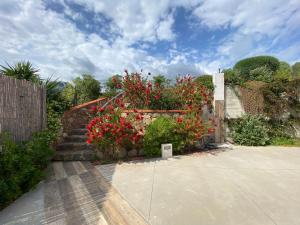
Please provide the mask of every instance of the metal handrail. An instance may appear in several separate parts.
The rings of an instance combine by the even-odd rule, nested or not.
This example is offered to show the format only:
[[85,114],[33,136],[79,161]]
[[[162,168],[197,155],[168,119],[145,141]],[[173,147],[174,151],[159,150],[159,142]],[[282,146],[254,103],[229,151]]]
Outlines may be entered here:
[[124,94],[124,91],[123,91],[119,93],[105,103],[102,107],[103,108],[104,108],[110,103],[118,97]]

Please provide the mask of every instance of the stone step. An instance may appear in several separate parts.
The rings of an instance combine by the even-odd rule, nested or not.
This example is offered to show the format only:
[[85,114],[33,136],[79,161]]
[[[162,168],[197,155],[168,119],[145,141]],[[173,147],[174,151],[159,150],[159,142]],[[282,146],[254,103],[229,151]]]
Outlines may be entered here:
[[56,151],[56,153],[53,159],[51,160],[58,161],[88,161],[95,160],[96,158],[95,152],[92,150],[69,150],[67,151]]
[[85,135],[87,133],[87,129],[85,128],[80,128],[76,129],[73,129],[70,133],[70,135]]
[[86,129],[87,125],[88,124],[80,124],[80,126],[79,124],[77,128],[82,129]]
[[93,149],[93,146],[91,145],[89,145],[85,142],[64,142],[60,144],[56,147],[57,152],[58,151],[69,151],[73,150],[71,151],[80,150],[89,150]]
[[71,136],[67,136],[64,138],[65,142],[85,142],[87,140],[87,136],[85,135],[69,135]]

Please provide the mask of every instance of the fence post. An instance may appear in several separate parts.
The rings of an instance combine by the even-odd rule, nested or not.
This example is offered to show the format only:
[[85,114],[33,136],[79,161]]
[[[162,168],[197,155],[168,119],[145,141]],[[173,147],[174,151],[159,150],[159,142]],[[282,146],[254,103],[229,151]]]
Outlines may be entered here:
[[216,127],[215,128],[215,142],[218,143],[223,143],[225,138],[224,120],[225,114],[225,108],[224,110],[225,105],[224,78],[224,73],[217,73],[213,75],[213,81],[215,89],[214,90],[214,110]]

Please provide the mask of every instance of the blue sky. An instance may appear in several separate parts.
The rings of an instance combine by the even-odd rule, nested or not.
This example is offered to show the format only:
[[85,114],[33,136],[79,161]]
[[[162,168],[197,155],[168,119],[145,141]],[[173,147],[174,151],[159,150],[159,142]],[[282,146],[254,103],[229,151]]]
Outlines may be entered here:
[[101,82],[116,73],[121,74],[125,68],[131,71],[138,71],[142,69],[145,73],[164,74],[171,78],[179,74],[191,74],[196,75],[216,72],[220,68],[229,68],[237,61],[246,57],[258,55],[272,55],[291,64],[300,60],[300,0],[249,0],[245,1],[235,0],[116,0],[46,0],[42,1],[34,0],[0,0],[0,34],[2,38],[0,45],[0,64],[11,63],[21,60],[30,60],[36,67],[40,68],[40,72],[43,77],[53,75],[67,81],[82,73],[93,73]]

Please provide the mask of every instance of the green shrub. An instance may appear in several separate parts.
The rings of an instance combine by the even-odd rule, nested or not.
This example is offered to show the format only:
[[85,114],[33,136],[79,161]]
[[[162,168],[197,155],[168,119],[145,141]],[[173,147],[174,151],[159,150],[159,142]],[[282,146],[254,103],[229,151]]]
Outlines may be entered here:
[[263,91],[264,103],[265,101],[264,111],[270,118],[279,120],[286,112],[290,112],[297,116],[300,112],[300,100],[299,102],[300,96],[298,90],[300,86],[300,79],[295,79],[290,81],[286,80],[275,80],[264,87]]
[[234,70],[236,70],[240,71],[241,74],[244,79],[247,80],[251,70],[253,70],[260,67],[266,66],[272,73],[276,72],[279,68],[280,67],[280,63],[278,59],[274,57],[270,56],[255,56],[257,57],[252,57],[241,60],[236,63],[234,67]]
[[211,90],[214,90],[214,86],[213,82],[212,75],[203,75],[198,77],[194,80],[194,81],[199,83]]
[[224,74],[224,79],[225,85],[239,85],[243,84],[244,81],[241,76],[239,72],[239,71],[231,69],[225,69],[227,70],[223,70]]
[[147,127],[146,128],[144,139],[144,151],[146,156],[160,156],[161,154],[161,144],[166,143],[172,143],[173,147],[173,152],[176,153],[180,153],[183,147],[184,143],[181,136],[175,132],[176,127],[176,123],[173,118],[159,117]]
[[45,175],[43,170],[49,162],[54,152],[49,146],[51,139],[47,131],[34,134],[32,140],[26,143],[17,143],[13,142],[8,134],[4,133],[0,133],[0,144],[1,148],[0,155],[0,208],[2,208],[9,203],[19,197],[22,193],[26,192],[36,185]]
[[273,78],[273,73],[267,66],[263,66],[254,69],[250,71],[250,73],[248,77],[249,80],[261,81],[266,82],[271,82]]
[[[170,89],[163,89],[161,96],[159,99],[155,100],[152,99],[150,102],[149,108],[155,110],[165,110],[180,109],[183,107],[181,102],[178,97],[179,96],[176,96],[173,89],[169,88]],[[151,98],[154,98],[154,96],[151,96]]]
[[278,70],[275,73],[274,78],[276,79],[291,80],[292,78],[292,69],[290,65],[286,62],[282,61],[280,61],[280,65]]
[[246,114],[239,119],[234,122],[231,126],[231,134],[234,141],[236,143],[243,145],[256,146],[265,145],[269,144],[270,140],[267,127],[264,121],[261,117],[255,116],[248,114]]
[[54,154],[54,150],[50,147],[52,140],[52,136],[51,132],[47,131],[43,131],[35,134],[33,136],[32,140],[27,143],[26,146],[26,151],[31,159],[31,161],[36,168],[43,169],[47,167],[47,166]]
[[271,139],[271,143],[272,145],[285,146],[291,146],[295,144],[295,139],[290,137],[275,137]]
[[292,67],[292,74],[294,78],[300,78],[300,62],[296,62]]

